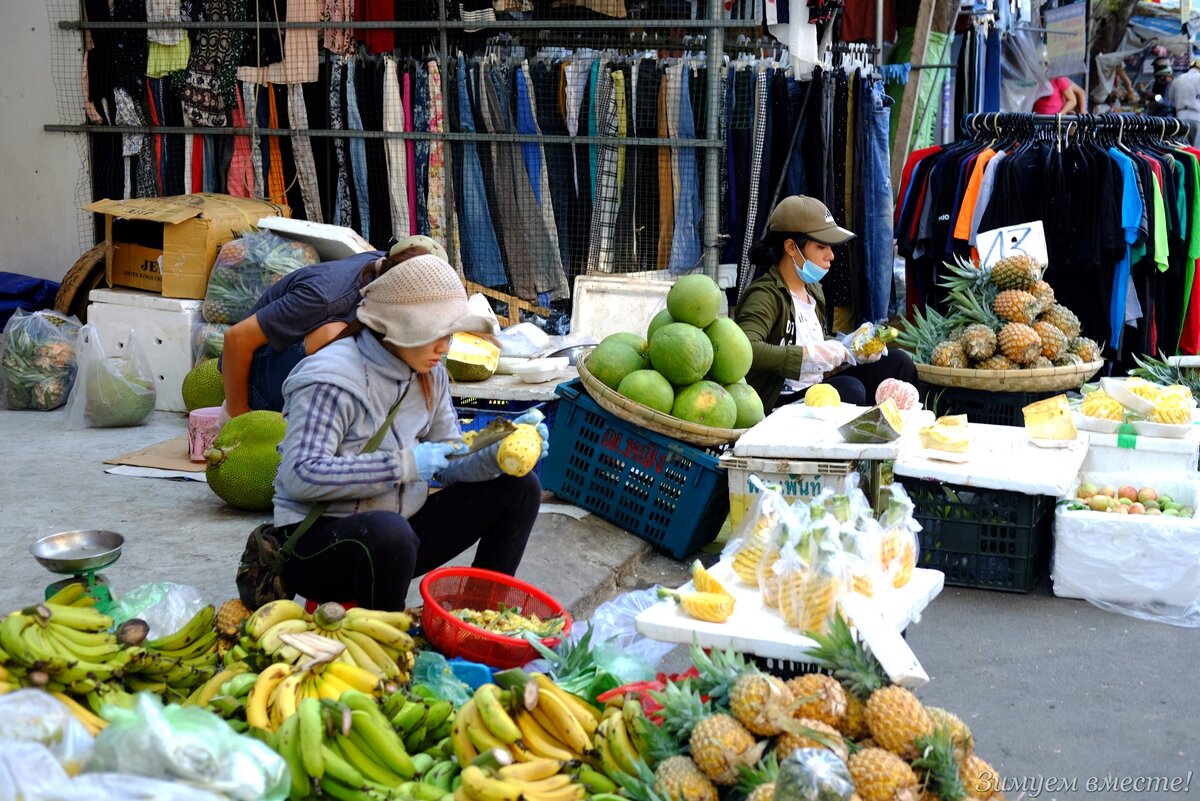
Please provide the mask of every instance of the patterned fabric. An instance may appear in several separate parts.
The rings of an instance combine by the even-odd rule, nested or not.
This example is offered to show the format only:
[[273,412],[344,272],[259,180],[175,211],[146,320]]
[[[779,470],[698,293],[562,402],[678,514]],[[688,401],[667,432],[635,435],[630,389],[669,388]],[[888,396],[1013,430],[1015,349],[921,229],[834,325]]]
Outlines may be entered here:
[[[256,190],[256,197],[261,198],[265,197],[265,188],[262,153],[261,148],[261,138],[257,136],[252,136],[250,144],[250,155]],[[245,115],[248,121],[254,121],[257,125],[258,115],[259,86],[248,82],[241,85],[243,103]]]
[[[347,161],[346,142],[344,138],[334,138],[333,143],[337,166],[334,191],[334,204],[333,223],[345,227],[352,227],[352,206]],[[342,59],[333,59],[331,68],[329,115],[329,127],[333,130],[344,130],[342,111],[342,92],[344,63]]]
[[[146,0],[146,18],[148,22],[178,22],[182,20],[179,0]],[[147,31],[147,38],[150,43],[169,46],[178,44],[187,38],[185,31],[179,28],[164,27],[166,28],[152,28]]]
[[[428,173],[430,146],[430,140],[423,139],[415,142],[415,163],[416,204],[415,208],[416,232],[423,235],[430,235],[427,201]],[[412,106],[413,118],[412,131],[429,131],[429,84],[427,71],[424,64],[418,62],[414,68],[413,80],[414,86]]]
[[[399,238],[409,234],[411,227],[407,188],[408,158],[405,140],[388,137],[385,141],[385,152],[388,176],[388,185],[393,235]],[[395,58],[387,56],[384,61],[383,112],[383,131],[388,132],[402,132],[406,130],[402,97]]]
[[[617,146],[602,144],[597,147],[596,173],[593,210],[590,225],[590,244],[587,265],[587,273],[612,272],[612,241],[619,200]],[[611,137],[616,135],[618,130],[617,107],[613,92],[623,89],[623,75],[619,72],[610,72],[608,64],[601,64],[598,72],[596,101],[597,131],[599,136]]]
[[[139,197],[154,197],[157,193],[154,172],[154,161],[148,137],[143,134],[122,134],[122,153],[124,164],[124,198]],[[115,110],[114,121],[117,126],[146,126],[146,120],[140,108],[123,86],[114,87]],[[136,196],[134,192],[132,168],[135,160],[137,165]]]
[[[537,161],[541,166],[535,175],[529,175],[535,199],[541,210],[541,223],[552,246],[548,254],[550,262],[549,269],[553,272],[562,273],[564,268],[562,262],[557,227],[555,220],[554,202],[549,189],[549,177],[547,160],[542,143],[534,143],[537,150]],[[535,135],[541,135],[537,117],[537,107],[528,62],[524,62],[519,77],[525,87],[529,105],[531,132]]]
[[[241,135],[234,137],[233,154],[227,176],[227,190],[230,195],[249,198],[255,197],[255,186],[250,141],[252,137]],[[232,110],[233,128],[244,128],[248,126],[241,95],[235,85],[235,105]]]
[[[243,35],[239,29],[199,29],[186,76],[182,97],[185,117],[198,127],[226,127],[228,123],[228,107],[232,105],[236,65],[242,49]],[[208,0],[204,4],[204,19],[213,22],[243,20],[243,0]]]
[[[281,147],[277,136],[269,136],[268,155],[269,164],[267,177],[268,199],[273,203],[286,204],[286,183],[284,177]],[[280,124],[276,102],[274,87],[267,86],[265,90],[268,100],[268,126],[273,129],[278,129]]]
[[[446,235],[446,216],[447,210],[444,142],[433,141],[428,144],[427,191],[426,211],[428,218],[429,235],[445,248],[447,244]],[[427,65],[428,71],[428,117],[427,130],[431,132],[440,132],[444,131],[441,80],[439,67],[437,61],[429,61]],[[457,243],[453,251],[457,254],[459,250]]]
[[[245,66],[237,68],[237,76],[239,80],[263,84],[271,83],[278,84],[307,83],[317,81],[319,76],[318,50],[319,29],[288,29],[284,37],[282,61],[261,67]],[[286,20],[290,22],[321,22],[321,0],[287,0]]]
[[756,237],[755,225],[760,197],[758,190],[762,167],[763,148],[766,128],[766,117],[769,82],[764,71],[756,73],[754,84],[754,114],[752,126],[752,136],[753,140],[748,187],[748,204],[745,233],[738,269],[738,298],[742,297],[753,276],[749,261],[749,251]]
[[[346,56],[354,55],[357,51],[358,45],[353,29],[345,28],[328,28],[321,31],[323,47],[335,54]],[[355,20],[355,0],[323,0],[321,8],[320,18],[322,22],[347,22]]]
[[[292,143],[298,180],[304,203],[305,220],[318,223],[324,222],[314,157],[310,137],[293,133]],[[307,111],[302,88],[293,85],[288,87],[288,110],[289,124],[292,130],[297,131],[308,129]]]
[[[406,190],[408,199],[409,223],[407,234],[417,234],[416,217],[417,202],[416,185],[416,170],[415,141],[411,139],[406,139],[405,144],[408,166],[406,184]],[[412,76],[410,72],[406,70],[403,76],[402,84],[405,125],[406,130],[413,131]]]

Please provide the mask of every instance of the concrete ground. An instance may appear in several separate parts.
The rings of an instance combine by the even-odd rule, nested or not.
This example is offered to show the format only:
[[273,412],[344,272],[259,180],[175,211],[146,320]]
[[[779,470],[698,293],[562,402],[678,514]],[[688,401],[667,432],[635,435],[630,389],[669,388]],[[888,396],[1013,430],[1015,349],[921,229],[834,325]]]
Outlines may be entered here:
[[[1195,667],[1200,664],[1200,633],[1105,612],[1083,602],[1052,597],[1048,577],[1035,592],[1021,595],[948,587],[908,632],[908,641],[933,680],[919,693],[927,703],[944,706],[962,716],[974,730],[979,753],[1012,783],[1007,797],[1071,799],[1166,798],[1173,794],[1150,782],[1164,779],[1200,791],[1191,771],[1200,765],[1200,746],[1193,727],[1200,714]],[[102,460],[176,437],[186,429],[184,416],[157,411],[149,425],[128,429],[64,431],[62,413],[0,411],[0,448],[5,468],[0,484],[0,546],[9,556],[0,563],[0,613],[40,599],[44,586],[55,578],[32,559],[27,546],[39,536],[76,528],[108,528],[127,538],[121,560],[104,571],[118,594],[153,580],[192,584],[214,603],[235,595],[234,569],[249,530],[268,516],[229,509],[203,483],[108,475]],[[685,564],[648,550],[644,542],[592,516],[579,520],[559,514],[541,514],[518,576],[545,589],[584,619],[598,604],[626,590],[660,583],[675,586],[686,580]],[[666,670],[682,669],[684,656],[679,648],[664,660]],[[409,600],[418,601],[415,581]]]

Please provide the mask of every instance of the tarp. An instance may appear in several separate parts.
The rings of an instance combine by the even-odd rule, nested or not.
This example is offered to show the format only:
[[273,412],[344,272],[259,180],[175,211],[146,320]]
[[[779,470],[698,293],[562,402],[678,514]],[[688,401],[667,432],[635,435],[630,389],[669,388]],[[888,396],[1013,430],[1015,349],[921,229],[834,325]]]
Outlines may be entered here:
[[0,328],[4,327],[8,320],[19,308],[30,312],[52,308],[60,283],[14,273],[0,271]]

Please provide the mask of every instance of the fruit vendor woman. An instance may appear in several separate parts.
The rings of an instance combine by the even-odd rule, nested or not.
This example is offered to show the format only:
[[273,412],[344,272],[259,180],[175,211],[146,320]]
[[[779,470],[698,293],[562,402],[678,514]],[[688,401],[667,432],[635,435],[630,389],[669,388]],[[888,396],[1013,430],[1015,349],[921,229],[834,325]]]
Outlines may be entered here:
[[820,285],[835,257],[834,249],[856,235],[838,226],[826,206],[812,197],[790,196],[779,202],[768,218],[766,235],[751,248],[750,259],[764,273],[747,288],[734,317],[752,343],[753,364],[745,380],[758,392],[766,410],[802,399],[812,385],[823,382],[836,388],[843,402],[859,405],[873,405],[877,386],[889,377],[915,384],[917,374],[909,355],[897,349],[884,349],[867,360],[856,360],[846,346],[826,333],[824,296]]
[[[402,610],[411,579],[447,562],[478,542],[473,566],[513,574],[517,570],[539,508],[541,487],[534,471],[519,477],[503,474],[498,465],[498,443],[466,455],[442,360],[453,332],[495,333],[492,319],[471,313],[461,281],[449,263],[430,254],[402,261],[364,288],[356,316],[363,328],[355,336],[336,340],[300,362],[282,385],[287,430],[280,447],[281,460],[275,481],[274,522],[285,539],[319,501],[330,505],[299,540],[293,556],[284,564],[284,576],[296,594],[319,601],[352,601],[371,608]],[[396,403],[398,408],[377,450],[363,454],[364,445],[382,426]],[[543,458],[549,445],[545,425],[539,424]],[[428,483],[436,477],[444,488],[431,494]]]

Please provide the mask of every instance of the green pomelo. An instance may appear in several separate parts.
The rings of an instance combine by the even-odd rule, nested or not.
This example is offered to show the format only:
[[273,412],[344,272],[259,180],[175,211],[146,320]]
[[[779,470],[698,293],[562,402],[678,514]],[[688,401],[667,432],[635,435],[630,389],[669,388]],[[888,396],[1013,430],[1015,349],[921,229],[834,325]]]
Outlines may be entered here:
[[725,390],[730,394],[734,401],[737,409],[737,416],[732,428],[748,428],[762,421],[765,415],[761,398],[755,390],[746,383],[739,382],[723,386]]
[[722,292],[715,282],[705,274],[692,274],[683,276],[676,280],[669,291],[666,300],[667,310],[674,321],[687,323],[703,329],[716,319],[721,310]]
[[651,365],[675,386],[686,386],[701,380],[708,373],[713,361],[713,349],[712,344],[702,330],[690,324],[676,322],[665,325],[656,332],[650,342],[649,354]]
[[732,428],[737,420],[737,405],[732,396],[719,384],[706,380],[701,380],[682,389],[677,393],[671,414],[686,421],[717,428]]
[[675,395],[674,390],[668,380],[655,370],[646,369],[635,371],[627,375],[621,382],[618,388],[620,394],[634,401],[667,414],[672,412]]
[[750,341],[742,329],[730,317],[720,317],[705,328],[705,333],[712,345],[714,354],[708,377],[722,385],[735,383],[745,377],[752,365],[752,350]]
[[104,364],[91,364],[86,374],[84,415],[89,426],[96,427],[122,427],[138,425],[153,412],[156,399],[156,390],[153,380],[142,377],[130,360],[120,356],[106,357]]
[[634,349],[641,356],[645,357],[648,349],[648,341],[635,333],[627,332],[617,332],[605,337],[601,344],[606,341],[614,341],[623,343]]
[[586,368],[600,381],[614,390],[618,388],[621,382],[629,373],[649,367],[647,359],[627,343],[610,337],[603,341],[587,355]]
[[207,461],[206,478],[209,486],[218,497],[235,508],[254,511],[266,511],[272,509],[273,483],[280,460],[278,446],[283,438],[286,427],[282,414],[273,411],[257,410],[236,417],[225,424],[213,442],[213,447],[204,455]]
[[668,310],[664,308],[657,313],[648,324],[646,337],[648,341],[653,339],[655,332],[665,325],[674,322]]
[[216,358],[210,358],[200,362],[186,375],[182,383],[182,397],[186,408],[189,412],[199,408],[220,406],[225,400],[223,378]]

